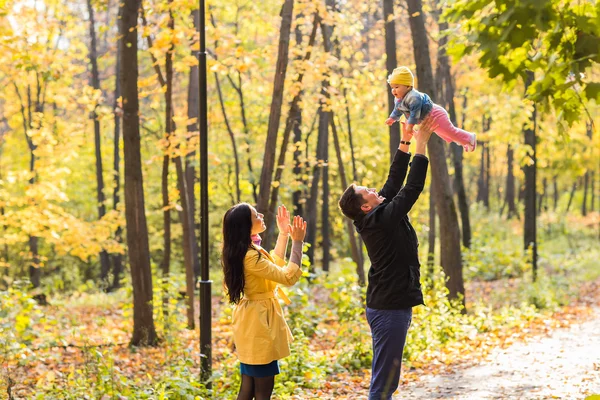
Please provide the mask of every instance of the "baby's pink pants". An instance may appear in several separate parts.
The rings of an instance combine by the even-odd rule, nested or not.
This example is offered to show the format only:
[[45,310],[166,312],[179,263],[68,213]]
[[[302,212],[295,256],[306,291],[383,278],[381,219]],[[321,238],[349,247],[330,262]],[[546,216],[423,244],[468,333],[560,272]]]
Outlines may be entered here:
[[434,103],[432,110],[426,118],[426,120],[432,117],[439,127],[435,129],[435,133],[444,140],[449,143],[454,142],[461,145],[465,145],[470,144],[472,139],[475,135],[472,133],[458,128],[453,125],[445,109]]

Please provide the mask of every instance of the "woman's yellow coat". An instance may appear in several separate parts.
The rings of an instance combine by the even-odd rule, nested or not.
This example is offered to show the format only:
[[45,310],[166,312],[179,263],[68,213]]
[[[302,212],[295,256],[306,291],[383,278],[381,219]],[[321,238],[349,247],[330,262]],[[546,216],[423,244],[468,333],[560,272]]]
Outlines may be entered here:
[[233,313],[233,337],[238,357],[241,362],[246,364],[257,365],[267,364],[290,355],[290,344],[293,339],[291,332],[285,320],[282,309],[278,301],[277,296],[289,304],[289,300],[276,284],[290,286],[296,283],[302,275],[301,267],[294,263],[286,263],[274,253],[270,254],[261,247],[251,244],[244,260],[244,272],[245,282],[243,299],[235,306]]

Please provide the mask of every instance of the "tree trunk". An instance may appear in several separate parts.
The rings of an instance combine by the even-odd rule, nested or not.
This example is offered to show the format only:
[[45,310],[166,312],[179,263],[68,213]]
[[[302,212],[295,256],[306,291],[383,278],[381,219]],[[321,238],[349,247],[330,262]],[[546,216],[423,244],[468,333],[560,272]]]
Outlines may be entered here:
[[[166,105],[165,118],[165,138],[168,145],[164,150],[161,179],[161,188],[163,219],[163,257],[161,261],[161,269],[163,284],[168,282],[170,271],[171,249],[172,245],[171,230],[171,216],[170,211],[171,205],[169,197],[169,181],[170,149],[170,135],[173,130],[173,120],[172,101],[168,100],[172,97],[172,85],[168,84],[162,72],[158,61],[154,54],[150,52],[151,59],[161,88],[165,88],[165,101]],[[168,300],[166,287],[163,292],[163,313],[167,312],[167,304]],[[140,4],[141,18],[144,27],[148,26],[144,11]],[[149,34],[146,38],[149,50],[153,47],[153,42],[152,38]],[[167,54],[166,63],[172,63],[172,55]],[[173,67],[165,66],[168,69]]]
[[507,150],[507,167],[506,190],[506,194],[505,199],[508,209],[507,219],[511,219],[513,216],[518,215],[516,208],[515,199],[515,180],[513,168],[514,158],[514,151],[511,145],[508,143]]
[[183,247],[186,281],[187,322],[188,329],[195,329],[194,309],[195,309],[194,301],[195,279],[194,273],[192,231],[193,233],[193,221],[190,212],[188,190],[186,187],[186,180],[181,157],[175,157],[173,161],[175,163],[182,210],[181,215],[183,235]]
[[[587,206],[588,194],[588,189],[590,178],[590,173],[589,169],[585,172],[584,176],[583,189],[584,190],[583,195],[582,207],[581,210],[582,216],[587,216],[588,210]],[[592,133],[592,128],[590,123],[586,123],[586,125],[587,135],[590,140],[590,144],[591,143]]]
[[[196,151],[193,151],[186,156],[185,163],[186,187],[188,190],[190,220],[192,220],[193,228],[190,233],[192,242],[193,250],[192,255],[194,266],[194,273],[197,280],[201,273],[200,266],[199,249],[196,232],[196,200],[195,195],[196,173],[195,169]],[[199,132],[199,67],[195,64],[190,67],[187,100],[188,98],[188,111],[187,109],[188,120],[192,121],[187,127],[188,133]],[[199,8],[192,11],[193,26],[197,32],[200,24],[199,19]],[[195,52],[191,53],[196,56]]]
[[[477,202],[482,202],[488,211],[489,209],[490,175],[490,144],[488,143],[480,142],[482,150],[480,169],[480,174],[478,180]],[[484,115],[482,118],[482,132],[486,132],[489,131],[492,120]]]
[[274,82],[274,86],[269,118],[268,128],[260,180],[260,186],[257,205],[258,211],[264,213],[267,218],[272,218],[268,215],[269,197],[271,190],[276,150],[277,136],[279,127],[283,97],[284,82],[286,77],[291,26],[294,0],[285,0],[281,11],[282,21],[280,31],[278,54]]
[[[531,116],[531,120],[533,124],[533,128],[524,128],[524,137],[526,146],[530,146],[531,150],[528,154],[530,160],[523,166],[525,178],[525,205],[524,228],[524,246],[525,250],[531,249],[532,255],[533,282],[537,277],[537,261],[536,206],[536,171],[537,167],[536,154],[536,109],[534,105],[534,109]],[[534,79],[534,75],[532,71],[528,71],[525,86],[525,91],[531,85]]]
[[[359,234],[355,236],[355,230],[352,223],[349,219],[345,219],[346,227],[349,236],[352,258],[356,265],[358,281],[361,286],[365,285],[364,264],[362,253],[362,245]],[[330,121],[339,168],[341,186],[343,191],[347,188],[348,184],[341,154],[341,149],[333,112],[330,112]],[[354,151],[352,139],[352,132],[350,115],[347,94],[347,90],[344,86],[342,93],[345,104],[346,114],[346,119],[349,135],[349,141],[352,161],[353,173],[356,181],[356,168],[354,156]],[[333,28],[329,26],[322,26],[323,38],[325,51],[329,51]],[[335,38],[333,41],[335,56],[338,59],[342,59],[341,52],[341,48],[339,38]],[[331,0],[327,0],[327,5],[333,10],[337,10],[335,1]],[[338,70],[339,75],[343,77],[343,71]],[[324,200],[330,197],[324,194]]]
[[[30,161],[29,166],[31,176],[29,180],[30,187],[34,185],[36,181],[37,174],[35,166],[37,145],[33,142],[31,138],[27,133],[33,126],[33,115],[32,111],[39,112],[43,112],[44,105],[41,101],[40,92],[42,91],[38,85],[37,96],[34,104],[31,94],[31,89],[29,85],[27,87],[27,107],[21,95],[17,84],[13,82],[15,88],[15,92],[20,102],[20,111],[22,116],[23,126],[23,132],[30,151]],[[41,279],[40,260],[38,252],[38,237],[30,235],[28,239],[31,256],[31,260],[28,268],[30,281],[34,289],[41,285]]]
[[[364,286],[365,282],[364,267],[363,269],[362,259],[360,252],[359,244],[356,239],[355,230],[352,222],[349,218],[344,218],[346,225],[346,229],[348,233],[351,249],[352,258],[357,267],[357,274],[360,286]],[[330,122],[334,141],[334,145],[336,153],[340,178],[341,190],[344,191],[348,186],[348,182],[346,176],[345,169],[341,154],[341,149],[334,118],[332,118]]]
[[[165,87],[165,137],[167,145],[164,150],[162,170],[161,185],[163,208],[163,224],[164,236],[163,240],[164,246],[162,263],[161,267],[163,283],[163,313],[167,314],[168,296],[168,289],[167,284],[169,280],[172,243],[171,232],[171,206],[169,196],[169,177],[170,155],[171,151],[170,144],[170,140],[173,130],[172,87],[172,54],[169,50],[166,55],[165,64],[166,79],[162,79],[162,74],[159,74],[162,87]],[[154,68],[160,68],[156,62]]]
[[138,62],[137,58],[138,42],[137,22],[140,0],[124,0],[120,10],[120,34],[124,41],[121,51],[121,62],[128,67],[122,69],[120,77],[123,94],[123,128],[125,179],[125,199],[128,249],[133,290],[133,333],[130,345],[154,345],[158,341],[154,325],[152,300],[153,296],[147,225],[145,211],[140,143],[138,85]]
[[[352,129],[349,106],[347,96],[347,91],[345,87],[343,90],[343,95],[345,103],[346,119],[348,134],[349,148],[350,146],[353,180],[354,182],[358,182],[358,178],[356,166],[356,160],[353,143],[353,138]],[[360,235],[356,234],[357,242],[357,250],[358,254],[357,265],[357,272],[361,285],[365,285],[364,259],[362,243],[362,239]],[[353,230],[354,233],[354,227]]]
[[168,289],[167,285],[169,280],[170,271],[171,249],[171,207],[169,197],[169,180],[168,180],[170,160],[168,153],[168,149],[165,149],[165,154],[163,158],[161,180],[161,189],[163,216],[163,251],[161,263],[161,270],[163,286],[163,312],[166,316],[168,303]]
[[[114,103],[114,131],[113,154],[113,177],[114,181],[113,192],[113,209],[118,211],[118,206],[120,202],[120,188],[121,184],[120,177],[120,145],[122,109],[119,100],[121,96],[121,83],[119,77],[121,73],[121,48],[122,41],[119,36],[117,39],[117,50],[115,74],[117,78],[115,80]],[[120,286],[120,277],[123,270],[121,254],[116,253],[111,256],[113,267],[113,282],[109,290],[117,290]],[[122,243],[122,229],[119,225],[115,233],[115,239],[118,243]]]
[[484,196],[485,188],[485,179],[486,173],[485,175],[486,157],[486,142],[480,142],[481,156],[479,172],[477,188],[477,203],[485,203],[485,194]]
[[[310,196],[307,202],[306,210],[307,220],[307,229],[306,242],[310,244],[307,254],[310,261],[310,271],[314,273],[315,265],[314,253],[316,244],[317,228],[317,202],[320,176],[324,161],[323,150],[323,135],[320,131],[317,138],[316,155],[317,160],[313,168],[313,174],[310,189]],[[321,113],[321,107],[320,105],[318,113]]]
[[575,181],[572,186],[570,193],[568,203],[565,212],[567,214],[569,213],[573,198],[574,198],[574,195],[577,188],[577,181]]
[[[329,198],[330,194],[328,161],[329,149],[329,125],[333,118],[333,114],[330,109],[330,91],[329,70],[322,82],[321,98],[326,102],[321,107],[319,114],[319,125],[318,130],[320,137],[322,134],[322,154],[324,162],[322,173],[323,177],[322,202],[321,234],[322,238],[322,268],[324,272],[329,272],[330,256],[330,239],[329,228],[330,224],[329,217]],[[331,52],[331,38],[333,30],[332,26],[325,24],[321,19],[320,23],[323,40],[324,50],[327,54]],[[327,6],[333,8],[332,0],[326,0]]]
[[[94,110],[91,114],[94,124],[94,140],[95,146],[96,168],[98,218],[100,221],[106,213],[105,204],[103,174],[101,144],[100,122],[95,110],[100,105],[96,104]],[[87,6],[89,17],[90,49],[89,57],[92,69],[91,80],[91,85],[95,90],[100,90],[99,74],[97,60],[97,52],[94,10],[91,0],[87,0]],[[100,276],[106,290],[108,290],[108,276],[110,269],[110,262],[108,254],[105,250],[102,250],[99,255],[101,267],[101,271]]]
[[[431,171],[436,187],[434,192],[436,196],[435,200],[440,222],[441,263],[448,279],[446,283],[449,290],[449,299],[457,299],[460,295],[463,307],[465,303],[460,237],[460,231],[458,223],[458,216],[455,208],[445,156],[444,143],[437,135],[433,135],[428,144],[429,155],[431,162]],[[427,33],[425,27],[421,0],[406,0],[408,8],[409,20],[412,35],[419,88],[424,92],[434,96],[433,77],[431,62],[429,56],[429,47]]]
[[[192,252],[193,247],[192,244],[193,220],[189,207],[189,199],[182,159],[178,154],[173,159],[176,168],[177,182],[179,191],[182,210],[181,215],[183,238],[183,249],[186,280],[187,324],[188,329],[195,329],[194,310],[194,292],[195,286],[193,257]],[[165,93],[167,138],[171,137],[175,130],[173,103],[173,61],[174,44],[171,44],[170,48],[167,52],[165,61],[166,89]],[[168,27],[171,32],[175,32],[175,21],[171,6],[173,0],[169,0],[169,16]],[[236,168],[237,166],[237,155],[234,142],[234,151],[236,155]],[[238,187],[238,200],[239,198],[239,184]],[[236,170],[239,176],[239,169]]]
[[[265,224],[267,228],[263,239],[267,248],[271,247],[275,211],[277,203],[280,184],[285,166],[285,162],[289,141],[290,135],[295,123],[301,114],[301,101],[302,91],[299,91],[291,101],[289,113],[286,123],[278,159],[278,162],[273,182],[278,182],[271,190],[269,207],[268,211],[265,215]],[[312,31],[309,40],[307,50],[304,56],[304,61],[308,61],[311,55],[311,51],[315,41],[319,18],[318,15],[315,15]],[[296,83],[301,85],[304,75],[302,71],[298,76]]]
[[[489,210],[490,206],[490,199],[491,177],[491,145],[489,142],[486,147],[486,153],[485,184],[484,199],[484,203],[485,207]],[[487,127],[486,131],[489,131],[490,127],[490,123],[488,119]]]
[[[303,190],[301,187],[300,183],[302,179],[303,171],[302,153],[300,150],[300,146],[295,145],[293,154],[294,164],[293,172],[294,180],[299,186],[292,194],[293,214],[303,216],[304,214],[304,210],[302,198],[303,198]],[[302,121],[302,109],[300,108],[293,123],[294,143],[300,143],[302,140],[302,131],[301,127]]]
[[595,172],[593,171],[591,171],[591,179],[590,177],[591,182],[591,186],[590,191],[591,191],[590,202],[590,211],[593,212],[595,211]]
[[[255,203],[258,203],[258,186],[254,172],[251,150],[253,145],[249,128],[246,116],[245,100],[243,88],[242,75],[238,69],[237,74],[237,85],[233,80],[230,75],[226,75],[231,85],[237,93],[239,100],[241,118],[244,134],[244,139],[246,150],[248,173],[248,180],[252,187],[252,194]],[[236,19],[234,24],[236,36],[239,33],[239,22],[238,18],[240,5],[238,4],[238,9],[236,12]],[[212,25],[216,27],[214,16],[210,15]],[[299,27],[296,28],[298,31]]]
[[540,195],[539,194],[537,213],[538,216],[542,214],[543,208],[544,199],[546,198],[547,186],[547,179],[545,176],[542,181],[542,191]]
[[464,185],[462,162],[463,160],[463,148],[453,143],[451,146],[453,154],[453,159],[455,170],[455,185],[457,189],[458,201],[458,205],[461,216],[462,238],[463,247],[470,248],[471,240],[471,232],[468,201]]
[[33,288],[38,288],[41,284],[41,280],[40,259],[38,253],[38,237],[34,236],[29,236],[29,245],[32,256],[31,265],[30,263],[29,270],[30,280]]
[[433,276],[435,261],[436,230],[436,214],[435,197],[436,197],[434,193],[435,189],[435,185],[433,181],[433,174],[431,178],[429,198],[429,221],[428,244],[428,259],[427,257],[428,274],[430,277]]
[[218,74],[215,72],[214,74],[215,78],[218,96],[225,123],[232,145],[232,149],[234,158],[235,174],[235,179],[236,201],[238,204],[241,200],[240,182],[239,181],[240,175],[239,160],[236,142],[234,133],[230,125],[225,108],[224,102],[223,98],[220,84]]
[[[329,272],[330,256],[330,239],[329,228],[330,224],[329,217],[329,195],[330,197],[328,166],[329,144],[329,122],[332,118],[332,113],[329,111],[321,111],[319,133],[323,135],[323,150],[324,162],[322,174],[323,176],[322,203],[321,231],[322,241],[322,268],[324,272]],[[329,98],[328,93],[325,98]],[[322,122],[324,126],[320,126]]]
[[[469,213],[469,209],[463,176],[463,148],[453,143],[450,146],[452,150],[454,168],[455,170],[455,183],[458,199],[458,205],[461,215],[462,237],[463,246],[469,249],[471,240],[471,231]],[[454,100],[454,86],[451,73],[449,60],[445,50],[447,43],[447,36],[442,36],[439,41],[438,60],[441,75],[436,78],[445,82],[445,102],[448,107],[449,116],[453,124],[457,126],[457,121]],[[448,30],[448,24],[442,21],[439,25],[439,31]]]
[[[298,111],[292,123],[293,139],[294,144],[293,163],[294,165],[293,170],[294,182],[299,185],[292,194],[293,214],[303,216],[303,205],[302,201],[303,193],[300,183],[302,179],[303,170],[302,165],[302,154],[298,145],[296,145],[302,141],[302,108],[298,106]],[[295,37],[296,45],[299,46],[302,42],[302,32],[300,28],[300,24],[297,24],[295,30]],[[300,96],[304,95],[302,90],[299,93]],[[316,24],[312,27],[315,28]],[[299,55],[297,59],[300,59]]]
[[[383,4],[385,36],[386,64],[386,68],[389,75],[392,73],[393,69],[397,67],[396,46],[396,37],[394,17],[394,0],[383,0]],[[400,132],[399,123],[396,123],[389,127],[389,139],[390,160],[392,160],[399,146],[400,136]],[[395,105],[393,96],[386,82],[385,87],[388,98],[388,116],[393,110]]]
[[559,196],[557,180],[557,175],[554,175],[553,178],[553,211],[556,211],[557,209],[558,202]]

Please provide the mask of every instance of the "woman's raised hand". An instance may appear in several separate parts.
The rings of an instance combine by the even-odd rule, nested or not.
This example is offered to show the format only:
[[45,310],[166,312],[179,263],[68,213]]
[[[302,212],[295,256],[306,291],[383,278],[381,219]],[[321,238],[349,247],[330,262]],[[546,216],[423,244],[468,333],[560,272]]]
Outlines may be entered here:
[[305,237],[306,233],[307,226],[307,222],[303,220],[303,218],[299,216],[294,216],[292,223],[289,225],[290,229],[290,235],[293,241],[303,241]]
[[284,234],[289,234],[290,232],[290,216],[289,212],[285,206],[283,205],[282,205],[278,207],[276,221],[277,219],[277,225],[280,232]]

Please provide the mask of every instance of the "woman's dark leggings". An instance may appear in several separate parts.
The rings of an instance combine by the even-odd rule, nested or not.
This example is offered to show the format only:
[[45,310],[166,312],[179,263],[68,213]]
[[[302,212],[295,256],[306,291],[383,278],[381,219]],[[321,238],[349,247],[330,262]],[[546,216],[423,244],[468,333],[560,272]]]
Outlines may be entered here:
[[242,380],[239,393],[238,392],[237,400],[270,400],[273,391],[275,376],[257,378],[242,374]]

